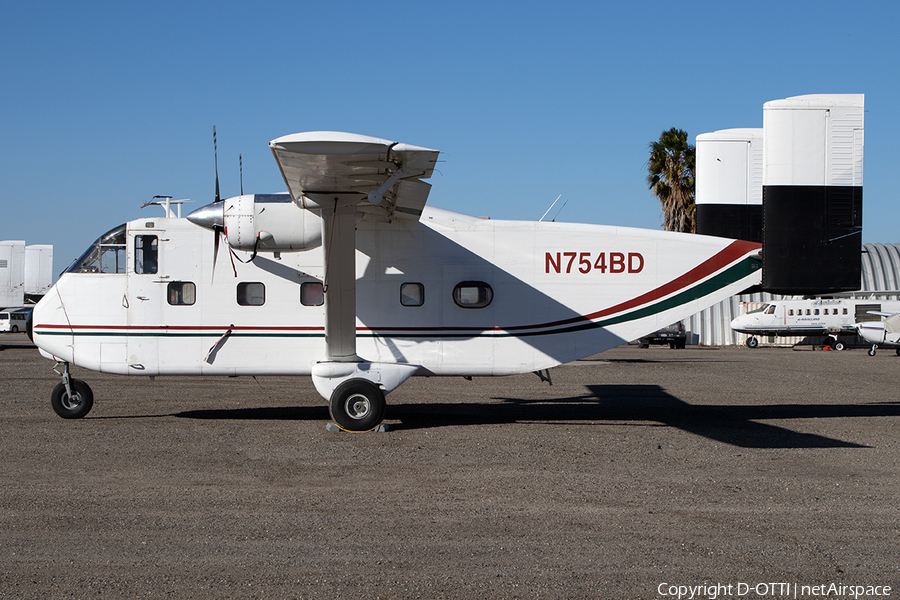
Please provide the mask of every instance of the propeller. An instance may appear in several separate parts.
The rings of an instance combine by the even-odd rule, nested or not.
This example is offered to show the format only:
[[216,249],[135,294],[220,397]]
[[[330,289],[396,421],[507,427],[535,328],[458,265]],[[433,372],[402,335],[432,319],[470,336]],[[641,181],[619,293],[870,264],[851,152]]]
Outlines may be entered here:
[[[217,257],[219,252],[220,238],[224,233],[224,226],[213,225],[212,229],[214,234],[214,250],[212,266],[211,284],[213,282],[217,261]],[[217,150],[216,127],[213,125],[214,156],[215,174],[215,194],[214,203],[221,203],[219,180],[217,166]],[[224,211],[224,204],[221,209]]]
[[[220,195],[220,189],[217,164],[217,140],[216,129],[214,125],[213,132],[215,175],[215,197],[214,202],[198,209],[188,215],[187,219],[197,225],[213,231],[214,235],[214,250],[213,254],[211,283],[214,282],[214,276],[219,252],[220,238],[225,235],[224,218],[224,202]],[[241,172],[241,192],[243,196],[242,173],[242,156],[239,157]],[[235,276],[238,276],[235,267]],[[255,257],[255,253],[250,260]]]

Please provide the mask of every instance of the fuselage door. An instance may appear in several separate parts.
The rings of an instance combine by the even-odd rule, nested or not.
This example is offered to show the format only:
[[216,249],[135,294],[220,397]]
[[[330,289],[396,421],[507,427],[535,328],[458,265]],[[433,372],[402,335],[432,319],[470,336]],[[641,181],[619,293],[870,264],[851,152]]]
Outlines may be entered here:
[[145,225],[144,229],[129,229],[127,236],[127,260],[128,292],[126,298],[128,321],[128,366],[129,374],[139,374],[154,375],[158,373],[159,355],[159,335],[164,332],[163,311],[165,284],[160,267],[160,244],[163,232],[146,226],[152,226],[152,222],[136,221],[133,225]]

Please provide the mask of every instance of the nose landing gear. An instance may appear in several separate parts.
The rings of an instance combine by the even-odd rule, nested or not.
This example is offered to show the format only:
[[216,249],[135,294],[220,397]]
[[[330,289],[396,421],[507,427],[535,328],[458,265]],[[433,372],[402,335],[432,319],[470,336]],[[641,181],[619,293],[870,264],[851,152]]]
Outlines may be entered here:
[[68,362],[63,364],[62,382],[55,387],[51,395],[51,405],[54,411],[61,417],[65,419],[75,419],[84,417],[91,410],[93,403],[93,394],[91,389],[85,382],[70,377]]

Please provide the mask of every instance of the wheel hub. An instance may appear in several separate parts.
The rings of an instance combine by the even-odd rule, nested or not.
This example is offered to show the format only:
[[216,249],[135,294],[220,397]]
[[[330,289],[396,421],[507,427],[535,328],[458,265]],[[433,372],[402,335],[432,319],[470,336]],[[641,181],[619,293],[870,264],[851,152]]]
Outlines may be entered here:
[[365,396],[361,394],[351,394],[345,402],[345,411],[348,416],[354,419],[359,420],[363,419],[369,414],[371,407],[369,399]]
[[79,393],[75,393],[74,396],[69,396],[68,394],[64,394],[61,400],[62,403],[67,409],[72,410],[77,409],[81,405],[82,401],[81,395]]

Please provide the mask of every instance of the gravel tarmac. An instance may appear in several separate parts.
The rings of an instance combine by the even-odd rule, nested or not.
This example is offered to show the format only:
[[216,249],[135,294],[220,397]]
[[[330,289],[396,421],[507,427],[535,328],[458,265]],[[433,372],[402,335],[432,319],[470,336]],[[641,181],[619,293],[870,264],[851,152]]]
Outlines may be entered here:
[[534,375],[474,379],[415,378],[388,396],[387,433],[327,433],[328,411],[308,378],[127,378],[73,368],[73,375],[88,382],[96,396],[93,411],[82,420],[62,420],[50,409],[49,394],[60,379],[23,334],[0,334],[0,445],[0,598],[195,598],[512,599],[677,598],[678,586],[733,586],[696,589],[694,598],[851,598],[812,586],[873,586],[861,598],[900,596],[900,477],[898,377],[900,358],[890,349],[869,358],[864,349],[829,352],[783,348],[689,347],[684,350],[628,345],[552,370],[552,387]]

